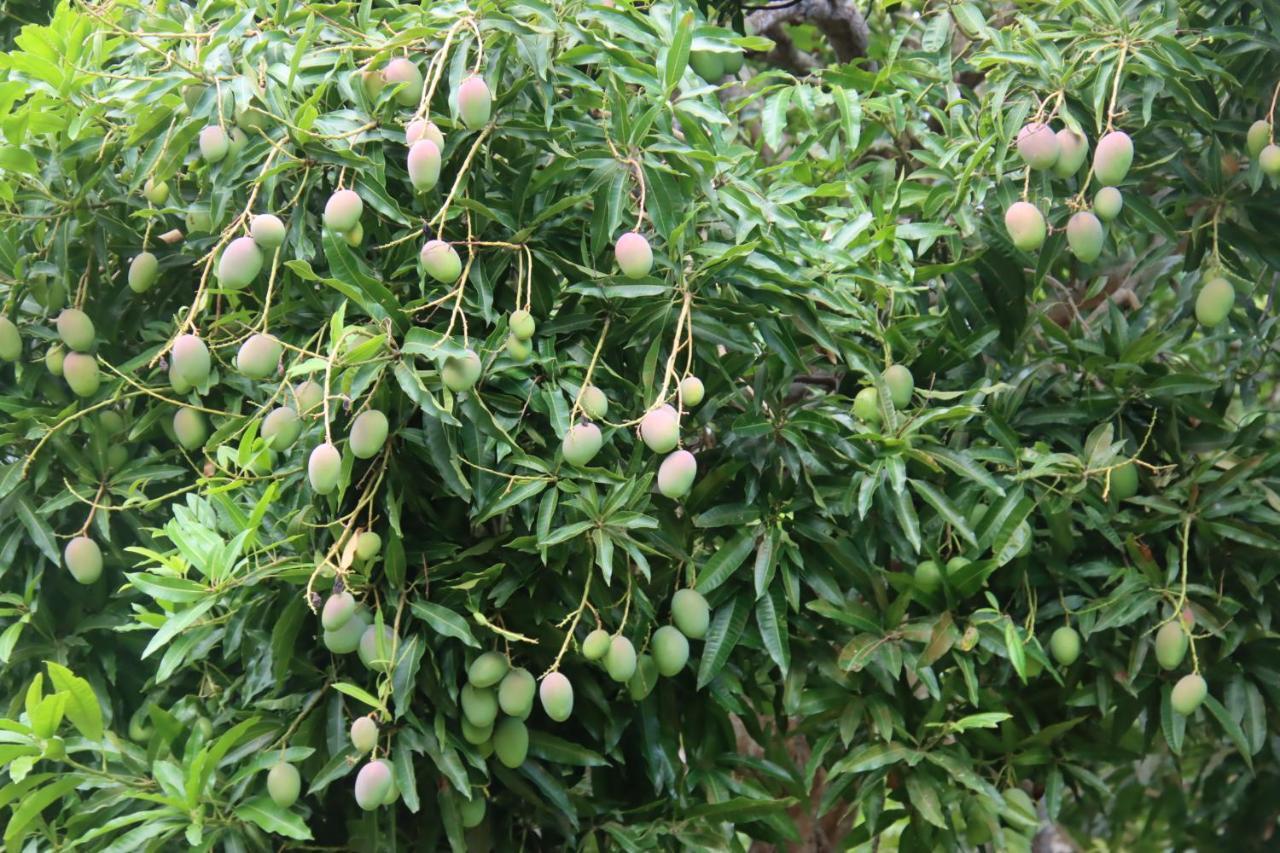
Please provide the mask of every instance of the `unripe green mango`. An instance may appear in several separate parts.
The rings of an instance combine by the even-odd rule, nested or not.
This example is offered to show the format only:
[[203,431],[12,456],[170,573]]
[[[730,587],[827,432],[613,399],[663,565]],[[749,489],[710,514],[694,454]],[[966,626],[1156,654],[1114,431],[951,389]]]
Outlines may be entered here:
[[219,284],[226,289],[239,290],[252,283],[261,270],[263,263],[263,256],[260,248],[253,238],[245,236],[237,238],[231,241],[224,250],[219,262],[218,271]]
[[937,591],[942,586],[942,573],[937,563],[931,560],[925,560],[918,564],[914,573],[915,583],[924,591],[930,593]]
[[300,416],[316,414],[323,406],[324,390],[320,383],[309,379],[294,387],[293,392],[296,404],[295,410]]
[[382,74],[384,82],[388,86],[404,85],[392,96],[397,104],[407,107],[418,105],[423,95],[424,81],[420,70],[416,64],[404,57],[398,57],[389,61]]
[[142,251],[131,260],[127,276],[127,282],[130,289],[136,293],[144,293],[153,286],[158,276],[158,261],[155,255],[148,251]]
[[225,130],[220,125],[208,125],[199,132],[198,145],[202,159],[206,162],[212,164],[219,162],[227,156],[230,148],[230,140]]
[[356,545],[356,557],[362,560],[369,560],[375,557],[380,553],[382,542],[379,534],[372,531],[364,531],[357,536]]
[[735,75],[742,69],[744,62],[744,54],[740,49],[735,51],[719,54],[725,73],[731,75]]
[[604,659],[604,666],[611,679],[616,682],[623,683],[627,682],[635,672],[637,663],[636,651],[631,641],[620,635],[611,638],[610,645]]
[[1262,150],[1270,142],[1272,127],[1266,120],[1260,119],[1252,123],[1246,134],[1246,150],[1251,158],[1257,158]]
[[211,356],[205,343],[194,334],[184,334],[175,341],[172,349],[171,356],[174,372],[179,379],[191,387],[200,388],[207,382],[211,369]]
[[914,388],[914,379],[909,369],[900,364],[894,364],[886,368],[882,375],[882,379],[888,387],[891,400],[896,410],[905,409],[910,403]]
[[473,745],[479,745],[487,742],[491,739],[493,732],[493,721],[485,726],[476,726],[469,721],[464,715],[461,719],[461,728],[464,740]]
[[970,565],[972,561],[962,556],[957,555],[949,559],[946,564],[946,575],[950,577],[954,576],[960,571]]
[[508,322],[509,330],[513,336],[523,341],[532,339],[536,331],[536,322],[528,310],[518,309],[511,312]]
[[239,349],[237,356],[237,367],[240,372],[251,379],[262,380],[276,372],[283,353],[283,347],[275,337],[269,334],[255,334],[248,338]]
[[158,207],[164,204],[168,199],[170,190],[168,184],[163,181],[156,181],[149,177],[144,184],[143,195],[151,204]]
[[82,352],[68,352],[63,361],[63,379],[67,380],[67,385],[77,397],[91,397],[96,394],[101,382],[101,376],[97,370],[97,358]]
[[689,53],[689,64],[697,75],[709,83],[715,83],[724,77],[725,73],[724,63],[719,52],[696,50]]
[[1081,134],[1066,127],[1058,131],[1056,135],[1059,146],[1059,152],[1058,157],[1052,168],[1055,175],[1061,178],[1067,178],[1076,174],[1087,158],[1089,148],[1087,138]]
[[1183,661],[1189,646],[1188,634],[1176,621],[1167,623],[1161,627],[1157,633],[1155,643],[1156,657],[1159,665],[1166,670],[1176,669]]
[[492,740],[495,755],[506,768],[514,769],[523,764],[527,756],[529,741],[528,729],[523,721],[509,716],[496,725]]
[[504,714],[524,720],[529,716],[532,710],[537,684],[532,674],[526,668],[518,667],[510,670],[499,684],[497,692],[498,705]]
[[1005,225],[1011,240],[1018,249],[1025,251],[1036,251],[1043,245],[1046,234],[1046,225],[1042,213],[1032,204],[1025,201],[1017,201],[1009,207],[1005,215]]
[[705,397],[705,389],[703,383],[698,377],[690,375],[683,378],[679,385],[679,394],[682,405],[686,408],[693,408],[698,406]]
[[391,626],[383,625],[380,632],[376,624],[371,624],[362,635],[358,648],[359,657],[364,665],[371,670],[385,672],[390,671],[399,647],[398,638]]
[[492,687],[478,688],[472,684],[468,683],[463,685],[460,694],[460,705],[465,718],[474,726],[483,728],[494,724],[498,713],[498,700],[497,693]]
[[411,184],[417,192],[425,192],[435,187],[439,180],[441,165],[441,152],[433,141],[421,138],[410,147],[407,158],[407,170]]
[[441,378],[444,385],[456,394],[472,389],[480,378],[483,366],[479,356],[471,350],[467,350],[463,356],[451,356],[447,358],[441,370]]
[[1017,139],[1017,149],[1024,162],[1033,169],[1044,170],[1052,168],[1057,162],[1060,152],[1060,143],[1058,138],[1048,126],[1037,122],[1032,122],[1023,127],[1019,132]]
[[337,630],[323,632],[323,642],[327,649],[336,654],[348,654],[357,650],[361,639],[369,625],[368,613],[358,607],[353,616]]
[[56,327],[60,338],[69,348],[78,352],[87,352],[91,350],[94,344],[96,335],[94,324],[87,314],[77,308],[66,308],[59,315],[56,322]]
[[627,278],[637,279],[645,277],[652,270],[653,262],[653,254],[649,243],[645,237],[635,232],[626,232],[618,239],[615,246],[615,256],[620,269]]
[[641,439],[652,452],[665,454],[675,449],[679,440],[679,415],[673,407],[664,404],[647,412],[640,421],[639,428]]
[[362,223],[357,222],[352,228],[342,234],[343,239],[350,247],[355,248],[359,247],[363,243],[364,232]]
[[706,599],[696,590],[689,588],[682,588],[673,595],[671,610],[673,623],[689,639],[701,639],[705,636],[710,624],[710,611]]
[[333,193],[327,201],[323,216],[324,225],[333,231],[341,233],[353,228],[359,223],[363,210],[363,202],[357,193],[349,189],[342,189]]
[[1101,223],[1095,215],[1088,211],[1079,211],[1070,217],[1066,230],[1068,245],[1075,257],[1085,263],[1092,263],[1101,255],[1104,238],[1104,232]]
[[528,359],[532,352],[532,347],[530,342],[519,338],[512,334],[508,336],[505,345],[508,355],[515,361],[522,362]]
[[1263,173],[1272,178],[1280,177],[1280,145],[1272,144],[1267,144],[1260,152],[1258,156],[1259,166]]
[[393,785],[393,775],[390,763],[381,759],[366,763],[358,772],[354,788],[356,802],[362,810],[370,811],[382,805]]
[[1095,215],[1103,222],[1110,222],[1117,218],[1123,209],[1123,195],[1117,188],[1108,186],[1100,189],[1095,195],[1092,208]]
[[318,494],[325,495],[334,491],[337,487],[341,472],[341,453],[332,444],[322,443],[311,451],[308,463],[308,474],[311,487]]
[[365,754],[370,752],[376,747],[379,734],[379,729],[375,720],[368,716],[362,716],[353,721],[350,730],[350,737],[353,747],[358,754]]
[[1216,327],[1226,320],[1234,306],[1235,292],[1230,282],[1220,277],[1215,277],[1205,283],[1197,297],[1195,304],[1195,314],[1199,323],[1207,328]]
[[377,409],[368,409],[357,416],[351,426],[349,446],[354,456],[360,459],[368,459],[373,457],[383,448],[388,435],[389,427],[386,415]]
[[275,409],[264,418],[260,431],[261,435],[269,449],[277,451],[284,450],[292,446],[299,436],[302,428],[302,423],[294,409],[288,406],[280,406]]
[[1136,465],[1132,462],[1127,462],[1111,470],[1110,493],[1118,500],[1126,500],[1137,494],[1139,486],[1139,479]]
[[106,471],[115,471],[121,468],[128,462],[129,458],[128,448],[121,444],[115,444],[108,448],[106,456]]
[[326,600],[322,609],[321,620],[323,628],[327,631],[337,631],[347,624],[354,616],[356,612],[357,604],[351,593],[345,590],[331,594]]
[[1051,653],[1057,662],[1064,666],[1070,666],[1078,659],[1081,649],[1081,640],[1077,631],[1069,626],[1059,626],[1051,635],[1049,644]]
[[678,499],[687,495],[691,488],[697,472],[696,460],[691,452],[681,449],[667,456],[660,465],[657,478],[657,486],[660,493],[671,499]]
[[300,794],[301,784],[300,775],[297,769],[291,764],[282,761],[275,764],[268,773],[267,782],[268,793],[273,802],[282,809],[288,809],[296,802]]
[[100,375],[95,356],[77,352],[73,352],[66,355],[63,361],[63,378],[74,394],[80,397],[89,397],[95,395],[100,386]]
[[111,437],[118,435],[124,431],[127,425],[122,414],[114,409],[106,409],[99,414],[98,421],[99,425],[104,435]]
[[690,649],[688,639],[675,626],[665,625],[655,631],[652,638],[653,657],[658,671],[662,676],[671,677],[680,673],[686,665],[689,657]]
[[242,129],[238,127],[233,127],[228,134],[228,149],[227,156],[234,160],[238,157],[248,142],[248,138]]
[[358,72],[358,81],[363,88],[368,98],[372,101],[376,101],[387,84],[381,71],[366,70]]
[[175,414],[173,420],[173,428],[175,436],[180,444],[185,450],[192,451],[204,445],[208,434],[207,427],[203,414],[198,410],[188,407],[182,407]]
[[[46,367],[53,376],[59,377],[63,375],[64,362],[66,351],[61,345],[53,344],[47,349],[44,359]],[[3,328],[4,318],[0,318],[0,340],[4,336]],[[11,361],[16,359],[4,358],[3,345],[0,342],[0,358]]]
[[8,317],[0,317],[0,360],[7,362],[15,362],[22,356],[22,343],[21,336],[17,327]]
[[572,713],[574,698],[573,688],[568,678],[558,671],[550,673],[544,677],[539,688],[539,696],[544,710],[549,718],[556,722],[564,722]]
[[460,257],[455,249],[449,243],[439,240],[432,240],[425,243],[420,252],[420,260],[427,273],[435,280],[441,283],[447,284],[455,282],[461,274],[462,264]]
[[1173,711],[1183,716],[1188,716],[1195,712],[1203,702],[1207,694],[1207,685],[1204,679],[1198,674],[1193,673],[1182,677],[1174,686],[1171,693],[1171,706]]
[[640,654],[637,660],[635,671],[627,683],[628,693],[631,699],[638,702],[646,698],[652,691],[657,682],[658,674],[658,669],[654,658],[648,654]]
[[486,688],[498,684],[508,671],[509,664],[506,658],[499,653],[490,651],[481,654],[472,662],[468,670],[468,682],[477,688]]
[[607,415],[609,403],[608,399],[602,390],[595,386],[589,385],[582,390],[579,402],[582,410],[588,417],[594,420],[601,420]]
[[464,829],[471,829],[477,827],[484,819],[486,811],[486,802],[481,795],[473,790],[471,800],[459,799],[458,808],[459,819]]
[[100,548],[94,540],[86,536],[76,536],[70,540],[64,549],[64,563],[69,572],[77,582],[86,585],[94,583],[102,575],[103,559]]
[[457,94],[458,115],[466,127],[473,130],[479,129],[489,122],[492,109],[492,96],[488,86],[481,77],[473,75],[461,81]]
[[263,249],[273,250],[283,245],[287,234],[286,226],[280,218],[273,214],[262,214],[253,217],[250,230],[251,237],[257,245]]
[[597,628],[590,632],[582,643],[582,651],[583,657],[590,661],[597,661],[603,659],[608,652],[611,638],[608,632],[602,628]]
[[406,127],[406,145],[411,146],[418,141],[425,139],[435,143],[438,150],[442,152],[444,147],[444,136],[438,127],[431,121],[424,119],[415,119]]
[[856,417],[872,426],[878,425],[881,421],[881,414],[879,406],[878,393],[877,389],[871,385],[860,390],[854,398],[853,411]]
[[1122,182],[1127,175],[1132,163],[1134,151],[1130,137],[1122,131],[1113,131],[1103,136],[1099,141],[1095,153],[1093,164],[1093,175],[1102,186],[1113,186]]

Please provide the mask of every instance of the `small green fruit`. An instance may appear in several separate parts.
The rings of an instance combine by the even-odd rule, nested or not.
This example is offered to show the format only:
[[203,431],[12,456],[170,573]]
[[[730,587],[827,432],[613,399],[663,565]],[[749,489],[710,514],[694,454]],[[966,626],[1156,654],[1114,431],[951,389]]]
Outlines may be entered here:
[[1129,136],[1121,131],[1112,131],[1099,140],[1095,153],[1093,164],[1093,174],[1102,186],[1113,186],[1123,182],[1131,166],[1134,154],[1133,144]]
[[1070,666],[1078,659],[1081,649],[1081,640],[1077,631],[1069,626],[1059,626],[1051,635],[1049,644],[1052,655],[1062,666]]
[[611,679],[619,683],[626,683],[636,671],[637,657],[635,649],[631,641],[621,635],[612,637],[608,651],[604,659],[604,666]]
[[1043,170],[1052,168],[1056,163],[1060,154],[1060,143],[1058,138],[1048,126],[1037,122],[1026,124],[1020,131],[1017,140],[1017,148],[1020,156],[1032,169]]
[[210,210],[207,205],[196,205],[189,209],[184,218],[186,230],[192,234],[212,232],[213,224]]
[[468,670],[468,681],[477,688],[486,688],[498,684],[508,671],[509,664],[506,658],[499,653],[490,651],[480,655],[473,661]]
[[879,425],[881,418],[877,389],[871,385],[860,390],[855,397],[853,405],[853,411],[856,417],[870,425]]
[[[64,362],[66,351],[61,345],[55,344],[50,346],[46,352],[44,359],[46,367],[52,375],[60,378],[63,374]],[[15,360],[20,351],[20,341],[18,352],[14,353],[14,358],[8,358],[4,349],[4,333],[3,324],[8,321],[0,317],[0,359],[11,361]]]
[[689,56],[689,64],[697,75],[709,83],[717,83],[725,74],[724,64],[719,53],[710,51],[692,51]]
[[268,414],[264,419],[259,433],[270,450],[280,451],[289,448],[298,439],[303,424],[294,409],[288,406],[280,406]]
[[1123,194],[1114,187],[1103,187],[1095,195],[1092,211],[1102,222],[1110,222],[1117,218],[1123,209]]
[[687,376],[679,383],[679,393],[682,404],[685,408],[693,408],[698,406],[705,397],[705,389],[701,380],[695,376]]
[[914,388],[914,379],[909,369],[900,364],[893,364],[883,372],[882,377],[890,392],[890,397],[895,409],[900,410],[905,409],[910,403]]
[[1087,138],[1083,135],[1068,128],[1063,128],[1057,132],[1056,136],[1059,144],[1059,152],[1058,157],[1052,168],[1053,173],[1060,178],[1069,178],[1077,173],[1087,157],[1089,148]]
[[648,654],[641,654],[637,660],[635,671],[627,683],[628,693],[631,699],[638,702],[646,698],[652,691],[657,682],[658,674],[658,667],[653,657]]
[[364,531],[357,536],[356,545],[356,555],[358,559],[365,560],[370,560],[377,556],[380,552],[382,543],[380,535],[373,531]]
[[474,726],[482,728],[493,725],[497,717],[499,707],[497,693],[492,687],[478,688],[469,683],[462,686],[460,693],[460,705],[465,718]]
[[77,352],[73,352],[66,355],[63,362],[63,378],[74,394],[80,397],[90,397],[96,393],[100,385],[100,375],[95,356]]
[[218,271],[219,282],[225,288],[232,290],[239,290],[252,283],[261,270],[263,263],[263,256],[260,248],[253,238],[245,236],[231,241],[224,250],[219,262]]
[[410,147],[407,159],[407,170],[411,184],[417,192],[425,192],[435,187],[439,180],[441,165],[441,152],[435,143],[428,139],[420,139]]
[[380,759],[365,764],[358,773],[355,783],[355,799],[360,808],[366,811],[370,811],[382,805],[393,785],[393,777],[391,765],[387,761]]
[[363,210],[363,202],[356,192],[349,189],[342,189],[333,193],[326,203],[323,218],[324,225],[334,232],[345,232],[353,228],[359,223]]
[[524,720],[531,714],[537,684],[532,674],[526,669],[517,667],[510,670],[499,684],[497,693],[499,706],[504,714]]
[[156,182],[149,177],[144,184],[143,195],[153,206],[161,206],[166,202],[169,196],[169,187],[167,183],[163,181]]
[[429,241],[423,246],[420,252],[420,260],[424,268],[431,277],[441,283],[447,284],[456,281],[462,273],[462,263],[460,257],[455,249],[448,243],[437,239]]
[[926,560],[918,564],[914,573],[915,582],[924,592],[931,593],[936,591],[942,586],[942,573],[937,563],[931,560]]
[[611,638],[608,632],[601,628],[597,628],[590,632],[582,643],[582,653],[584,658],[590,661],[597,661],[603,659],[608,652]]
[[441,378],[444,385],[456,394],[472,389],[480,378],[483,367],[479,356],[471,350],[466,350],[463,356],[451,356],[447,358],[441,372]]
[[[7,362],[15,362],[22,356],[22,342],[20,333],[16,325],[6,317],[0,317],[0,360]],[[60,375],[61,369],[61,358],[58,362],[59,369],[54,375]],[[48,366],[48,354],[45,362]],[[48,352],[53,353],[53,347]],[[50,371],[54,372],[51,366]]]
[[1251,158],[1257,158],[1264,147],[1270,142],[1272,126],[1265,120],[1259,119],[1253,123],[1247,131],[1246,140],[1246,150]]
[[464,125],[473,130],[479,129],[489,122],[492,109],[492,96],[488,86],[481,77],[473,75],[463,80],[459,86],[457,96],[458,113]]
[[1175,685],[1171,693],[1171,706],[1173,711],[1183,716],[1189,716],[1201,705],[1207,694],[1207,686],[1205,680],[1198,674],[1193,673],[1182,677]]
[[529,312],[523,309],[518,309],[511,313],[508,324],[511,334],[522,341],[526,341],[532,339],[536,331],[536,322]]
[[326,599],[322,610],[321,619],[323,628],[327,631],[337,631],[347,624],[355,615],[357,606],[355,599],[348,591],[344,591],[332,594]]
[[740,71],[744,63],[744,53],[740,50],[736,50],[732,52],[719,54],[726,74],[735,75]]
[[364,232],[362,224],[358,221],[352,228],[342,234],[343,239],[350,247],[355,248],[359,247],[363,243]]
[[301,780],[299,772],[293,765],[285,762],[278,762],[269,771],[267,779],[267,788],[271,799],[279,808],[288,809],[296,802],[299,796]]
[[1126,500],[1137,494],[1139,486],[1139,479],[1136,465],[1132,462],[1126,462],[1111,471],[1110,494],[1120,501]]
[[389,62],[383,71],[383,80],[387,86],[395,86],[403,84],[393,97],[399,105],[407,107],[418,105],[422,97],[424,86],[423,76],[416,64],[403,57],[396,57]]
[[119,412],[112,409],[107,409],[100,414],[98,422],[104,435],[111,437],[118,435],[124,431],[127,426],[123,416]]
[[233,127],[228,135],[228,154],[233,160],[237,158],[248,142],[248,138],[244,132],[240,127]]
[[357,754],[364,754],[370,752],[376,747],[379,734],[379,729],[375,720],[367,716],[363,716],[356,719],[350,727],[350,739]]
[[198,410],[188,407],[182,407],[175,414],[173,420],[173,428],[175,436],[182,447],[189,452],[201,447],[205,443],[207,436],[207,427],[203,414]]
[[513,335],[508,335],[505,345],[508,355],[515,361],[522,362],[528,359],[532,352],[532,347],[529,341],[521,339]]
[[194,334],[184,334],[175,341],[171,355],[175,374],[191,387],[201,388],[207,381],[211,370],[211,357],[206,344]]
[[87,352],[92,349],[96,335],[94,324],[87,314],[76,308],[67,308],[60,313],[56,322],[56,327],[60,338],[69,348],[78,352]]
[[652,639],[653,656],[659,673],[665,677],[671,677],[680,673],[687,664],[690,650],[688,639],[675,626],[667,625],[656,629]]
[[144,250],[134,257],[130,264],[127,276],[127,282],[130,289],[136,293],[144,293],[153,286],[158,276],[158,260],[154,254]]
[[659,468],[657,479],[657,486],[660,493],[671,499],[679,499],[688,494],[695,478],[697,470],[696,460],[691,452],[681,449],[673,452],[664,459]]
[[103,557],[99,547],[95,541],[86,536],[77,536],[70,540],[64,549],[64,561],[67,569],[76,581],[85,585],[92,584],[101,576],[103,565]]
[[580,400],[581,409],[588,417],[594,420],[601,420],[607,415],[609,403],[608,399],[602,390],[595,386],[589,385],[582,390]]
[[270,250],[278,248],[285,242],[287,231],[286,226],[280,218],[272,214],[262,214],[253,217],[250,230],[252,238],[259,247]]
[[237,367],[240,372],[251,379],[262,380],[276,372],[283,353],[283,347],[275,337],[269,334],[255,334],[248,338],[242,345],[237,354]]
[[389,428],[388,420],[385,414],[375,409],[369,409],[358,415],[353,422],[351,427],[349,445],[354,457],[361,459],[369,459],[376,455],[383,447],[387,439]]
[[1280,177],[1280,145],[1272,144],[1267,144],[1260,152],[1258,156],[1259,166],[1263,173],[1272,178]]
[[201,156],[206,162],[211,164],[219,162],[227,156],[230,146],[230,142],[226,132],[221,126],[211,125],[202,129],[199,133],[198,144]]
[[673,407],[665,404],[646,412],[638,426],[641,438],[652,452],[665,454],[675,449],[679,440],[679,415]]
[[575,466],[581,467],[589,463],[601,449],[603,441],[601,431],[594,423],[584,422],[572,426],[565,435],[562,445],[562,452],[566,461]]
[[1186,632],[1176,621],[1167,623],[1161,627],[1157,633],[1155,643],[1156,658],[1160,666],[1166,670],[1176,669],[1183,661],[1189,646],[1189,640]]
[[1226,320],[1234,306],[1235,292],[1229,281],[1220,277],[1216,277],[1205,283],[1197,297],[1195,304],[1195,314],[1199,323],[1207,328],[1214,328]]
[[671,606],[672,619],[676,627],[687,637],[693,639],[701,639],[705,637],[710,623],[710,610],[706,599],[696,590],[689,588],[682,588],[674,594]]
[[1066,229],[1068,246],[1077,259],[1085,263],[1091,263],[1099,257],[1103,248],[1104,232],[1101,223],[1095,215],[1088,211],[1079,211],[1071,216]]
[[568,678],[558,671],[550,673],[544,677],[539,688],[539,696],[544,710],[549,718],[556,722],[563,722],[568,719],[572,712],[574,701],[574,696],[572,686]]
[[1005,225],[1011,240],[1018,249],[1025,251],[1036,251],[1043,245],[1046,234],[1046,225],[1042,213],[1032,204],[1025,201],[1019,201],[1010,205],[1005,215]]
[[628,277],[634,279],[642,278],[649,274],[653,265],[653,256],[651,248],[646,238],[635,232],[626,232],[618,240],[615,247],[615,256],[620,269]]
[[952,577],[965,568],[971,565],[972,561],[962,556],[954,556],[946,562],[946,573],[948,577]]
[[491,722],[486,726],[477,726],[471,723],[464,715],[461,719],[461,728],[464,740],[473,745],[478,745],[487,742],[491,739],[493,731],[493,723]]
[[322,407],[323,403],[324,390],[318,382],[308,379],[294,388],[293,391],[296,403],[295,411],[301,415],[310,415]]
[[363,610],[358,608],[353,616],[340,628],[335,631],[323,631],[323,642],[327,649],[336,654],[348,654],[358,649],[361,639],[369,624],[367,613]]
[[322,443],[311,451],[308,463],[308,469],[309,481],[313,490],[318,494],[327,495],[336,489],[341,472],[341,453],[332,444]]
[[394,661],[394,656],[398,650],[398,638],[391,626],[383,625],[380,632],[377,625],[371,624],[362,634],[358,648],[359,657],[367,668],[374,671],[389,672]]
[[484,819],[486,811],[486,802],[481,795],[473,791],[471,800],[460,800],[458,804],[458,812],[460,821],[464,829],[471,829],[477,827]]
[[513,770],[524,763],[528,753],[529,737],[528,730],[524,722],[512,717],[507,717],[496,726],[492,738],[495,756],[505,766]]

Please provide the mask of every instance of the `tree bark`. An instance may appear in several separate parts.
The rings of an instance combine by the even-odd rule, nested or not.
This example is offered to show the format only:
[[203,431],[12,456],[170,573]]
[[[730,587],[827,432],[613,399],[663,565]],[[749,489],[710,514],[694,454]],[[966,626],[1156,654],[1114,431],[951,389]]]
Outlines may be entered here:
[[823,64],[814,57],[798,48],[786,33],[785,25],[812,23],[824,34],[840,62],[848,62],[867,55],[869,31],[862,13],[851,0],[777,0],[751,12],[747,18],[751,31],[775,41],[775,48],[763,56],[765,61],[800,74],[806,74]]

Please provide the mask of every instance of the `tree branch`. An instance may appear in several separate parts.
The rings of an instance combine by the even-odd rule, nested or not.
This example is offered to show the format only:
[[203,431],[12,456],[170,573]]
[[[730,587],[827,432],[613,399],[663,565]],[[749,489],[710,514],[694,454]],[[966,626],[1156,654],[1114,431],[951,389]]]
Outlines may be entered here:
[[824,34],[840,62],[845,63],[867,55],[869,30],[862,14],[851,0],[798,0],[793,3],[785,3],[759,8],[750,13],[747,20],[751,31],[769,38],[775,42],[775,48],[763,57],[765,61],[800,74],[807,74],[823,63],[797,47],[785,31],[786,25],[812,23]]

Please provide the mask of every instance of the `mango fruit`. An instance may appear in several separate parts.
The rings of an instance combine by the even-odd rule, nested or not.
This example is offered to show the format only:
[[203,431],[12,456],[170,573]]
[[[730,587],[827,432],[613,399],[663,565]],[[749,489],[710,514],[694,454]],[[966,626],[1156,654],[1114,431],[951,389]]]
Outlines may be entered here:
[[155,255],[148,251],[142,251],[131,260],[127,276],[127,282],[130,289],[136,293],[144,293],[153,286],[158,276],[158,261]]
[[1113,186],[1122,182],[1127,175],[1131,166],[1134,154],[1133,144],[1129,136],[1122,131],[1113,131],[1103,136],[1099,141],[1095,152],[1093,164],[1093,175],[1102,186]]
[[286,226],[280,218],[273,214],[262,214],[253,217],[250,229],[251,236],[255,243],[263,249],[276,249],[284,244],[287,233]]
[[460,84],[457,93],[458,114],[464,125],[469,129],[478,130],[489,122],[492,109],[492,97],[489,87],[481,77],[473,75],[463,80]]
[[656,453],[668,453],[676,448],[679,440],[679,416],[676,410],[669,405],[664,404],[647,412],[640,421],[639,428],[641,439],[649,449]]
[[350,739],[357,754],[365,754],[370,752],[376,747],[379,734],[379,729],[375,720],[368,716],[361,716],[354,720],[350,728]]
[[192,451],[202,446],[206,441],[208,432],[203,413],[190,407],[181,407],[175,414],[173,420],[173,428],[175,436],[180,444],[185,450]]
[[1226,320],[1234,306],[1235,292],[1230,282],[1220,277],[1214,277],[1204,284],[1196,298],[1195,307],[1195,315],[1199,323],[1207,328],[1214,328]]
[[1012,204],[1005,213],[1005,225],[1011,240],[1018,249],[1025,251],[1037,251],[1043,244],[1047,233],[1045,221],[1038,208],[1026,201],[1019,201]]
[[637,664],[637,655],[634,646],[629,639],[620,635],[615,635],[611,639],[609,648],[603,660],[606,671],[612,680],[619,683],[626,683],[635,672]]
[[1104,232],[1100,220],[1090,211],[1078,211],[1069,218],[1066,230],[1068,246],[1077,259],[1085,263],[1092,263],[1101,255],[1104,239]]
[[509,670],[498,685],[497,693],[498,705],[504,714],[521,719],[526,719],[532,710],[537,684],[532,674],[524,667],[516,667]]
[[279,808],[288,809],[297,801],[301,788],[300,775],[296,767],[286,762],[279,761],[269,770],[267,778],[267,787],[270,798]]
[[420,260],[427,273],[437,282],[448,284],[457,280],[462,273],[462,261],[456,250],[449,243],[439,240],[429,240],[422,248],[420,252]]
[[341,472],[341,454],[333,444],[323,443],[313,449],[308,459],[308,476],[311,487],[318,494],[325,495],[332,492],[336,489]]
[[1081,649],[1081,638],[1076,630],[1068,626],[1059,626],[1051,635],[1049,643],[1050,651],[1057,662],[1064,666],[1070,666],[1078,659]]
[[65,566],[76,581],[85,585],[94,583],[101,576],[103,565],[102,553],[96,542],[87,536],[80,535],[71,539],[65,547],[63,555]]
[[388,436],[389,424],[385,414],[375,409],[368,409],[358,415],[353,422],[350,431],[349,447],[356,458],[369,459],[376,455],[383,447]]
[[494,754],[503,765],[511,769],[515,769],[524,763],[528,753],[529,737],[528,730],[524,722],[512,717],[507,717],[496,725],[492,739],[494,750]]
[[674,594],[671,606],[672,619],[676,627],[689,639],[701,639],[705,637],[710,623],[710,611],[706,599],[696,590],[689,588],[682,588]]
[[1052,168],[1058,160],[1060,152],[1059,139],[1048,126],[1038,122],[1032,122],[1023,127],[1018,134],[1016,143],[1019,154],[1027,165],[1036,170],[1044,170]]
[[665,625],[658,628],[653,634],[651,645],[658,672],[665,677],[671,677],[680,673],[687,664],[690,651],[689,642],[685,635],[674,626]]
[[1172,689],[1170,698],[1173,711],[1183,716],[1188,716],[1195,712],[1203,702],[1207,694],[1207,685],[1203,677],[1198,674],[1194,673],[1182,677]]
[[568,719],[572,712],[574,703],[574,695],[571,683],[562,673],[557,671],[547,674],[539,687],[539,697],[544,710],[549,718],[556,722],[563,722]]
[[697,469],[695,457],[688,451],[680,449],[667,456],[660,465],[657,477],[657,486],[660,493],[671,499],[678,499],[687,495],[691,488],[696,475]]
[[363,212],[363,202],[357,193],[349,189],[342,189],[333,193],[327,201],[324,209],[323,218],[324,225],[334,232],[345,232],[355,227],[359,222]]
[[1058,157],[1052,168],[1053,173],[1060,178],[1067,178],[1076,174],[1087,158],[1089,148],[1087,138],[1081,134],[1066,127],[1058,131],[1056,135],[1059,145],[1059,152]]
[[1183,661],[1189,646],[1188,633],[1175,621],[1164,624],[1157,632],[1155,642],[1155,649],[1157,661],[1160,667],[1166,670],[1176,669]]
[[615,245],[615,256],[619,267],[625,276],[632,279],[642,278],[649,274],[653,265],[653,256],[651,248],[646,238],[636,232],[626,232],[618,239]]

